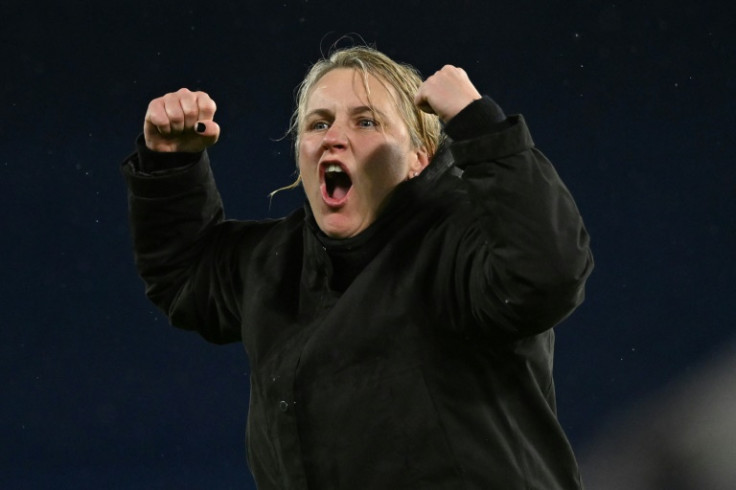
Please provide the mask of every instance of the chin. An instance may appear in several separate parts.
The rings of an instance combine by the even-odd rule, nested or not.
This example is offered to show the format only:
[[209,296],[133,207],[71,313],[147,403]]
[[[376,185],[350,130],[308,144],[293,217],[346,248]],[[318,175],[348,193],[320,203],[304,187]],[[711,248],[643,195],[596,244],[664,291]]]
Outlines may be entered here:
[[358,231],[354,231],[346,229],[330,227],[321,227],[322,230],[328,237],[336,239],[343,239],[350,238],[356,235],[360,232]]
[[318,221],[319,226],[323,233],[324,233],[331,238],[340,239],[350,238],[358,234],[366,227],[359,224],[348,220],[341,216],[332,216],[323,216],[322,219]]

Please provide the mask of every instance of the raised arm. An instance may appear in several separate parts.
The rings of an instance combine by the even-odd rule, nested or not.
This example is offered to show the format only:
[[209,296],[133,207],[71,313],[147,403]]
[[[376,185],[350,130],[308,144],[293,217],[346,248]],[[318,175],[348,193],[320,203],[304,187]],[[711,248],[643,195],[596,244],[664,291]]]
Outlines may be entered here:
[[446,124],[446,131],[453,141],[451,148],[456,166],[464,170],[460,185],[466,190],[467,202],[457,221],[456,242],[449,258],[440,267],[446,269],[438,276],[452,279],[453,283],[442,287],[456,293],[451,318],[462,318],[462,324],[473,323],[493,335],[526,336],[551,328],[573,311],[583,299],[585,281],[593,266],[587,232],[572,196],[547,158],[535,146],[522,116],[506,117],[501,109],[489,98],[480,96],[465,72],[459,68],[447,66],[425,81],[415,100],[423,110],[437,113]]
[[153,303],[163,310],[176,327],[199,331],[206,339],[219,343],[239,340],[239,320],[237,282],[233,276],[237,256],[232,245],[233,227],[224,222],[224,213],[205,149],[217,141],[220,128],[213,120],[216,108],[214,101],[205,93],[183,89],[152,100],[145,115],[144,136],[138,140],[138,150],[124,162],[122,170],[128,184],[129,210],[136,264],[146,286],[146,293]]

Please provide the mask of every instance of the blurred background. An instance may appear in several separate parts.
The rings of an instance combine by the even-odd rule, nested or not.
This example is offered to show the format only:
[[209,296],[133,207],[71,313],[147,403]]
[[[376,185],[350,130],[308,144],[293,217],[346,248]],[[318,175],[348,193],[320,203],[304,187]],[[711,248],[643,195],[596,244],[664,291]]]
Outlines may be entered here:
[[556,377],[560,417],[579,458],[588,488],[736,488],[736,415],[734,282],[736,239],[736,163],[732,154],[736,81],[736,9],[731,1],[663,2],[416,0],[348,4],[343,1],[216,2],[172,1],[55,2],[4,0],[0,20],[0,225],[0,373],[3,391],[0,411],[0,489],[141,489],[254,489],[245,461],[244,436],[248,404],[249,367],[241,345],[211,346],[192,333],[175,330],[146,299],[133,265],[120,164],[133,149],[149,99],[183,87],[207,91],[216,101],[223,138],[210,152],[229,218],[280,217],[304,203],[301,191],[282,192],[270,201],[267,193],[292,181],[295,165],[286,132],[295,88],[309,66],[346,33],[416,67],[427,77],[447,63],[464,67],[481,92],[493,96],[508,113],[524,113],[537,145],[551,159],[574,195],[591,234],[596,263],[584,304],[557,329]]

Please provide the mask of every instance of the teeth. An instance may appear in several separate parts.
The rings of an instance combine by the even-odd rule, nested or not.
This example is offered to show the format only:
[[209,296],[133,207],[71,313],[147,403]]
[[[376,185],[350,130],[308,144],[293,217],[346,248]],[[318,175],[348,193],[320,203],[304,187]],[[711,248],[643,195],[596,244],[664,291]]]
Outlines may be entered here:
[[325,172],[330,173],[334,172],[338,172],[343,173],[343,171],[341,167],[339,165],[335,164],[331,164],[326,167]]

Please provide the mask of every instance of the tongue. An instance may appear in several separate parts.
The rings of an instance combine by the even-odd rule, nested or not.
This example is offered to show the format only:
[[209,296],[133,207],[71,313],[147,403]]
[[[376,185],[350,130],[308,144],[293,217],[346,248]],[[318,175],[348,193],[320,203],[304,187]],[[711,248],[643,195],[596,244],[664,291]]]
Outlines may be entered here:
[[352,185],[351,179],[344,173],[333,173],[326,177],[327,191],[331,198],[338,200],[344,199],[348,193]]
[[347,195],[349,188],[350,187],[345,187],[340,185],[336,185],[332,193],[332,197],[336,199],[342,199]]

